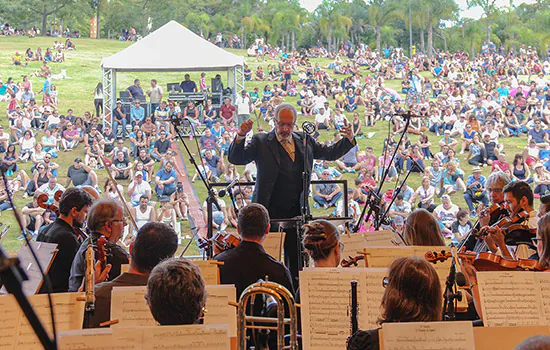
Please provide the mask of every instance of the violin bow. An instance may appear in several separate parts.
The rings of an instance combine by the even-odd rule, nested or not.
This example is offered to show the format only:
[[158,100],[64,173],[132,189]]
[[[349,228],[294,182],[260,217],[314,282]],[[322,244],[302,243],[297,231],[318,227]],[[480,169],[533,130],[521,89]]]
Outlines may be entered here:
[[[123,203],[124,210],[128,215],[130,219],[130,224],[137,234],[138,228],[135,220],[133,216],[123,195],[118,187],[117,181],[113,178],[111,173],[110,173],[109,169],[106,165],[104,158],[104,153],[100,152],[97,157],[100,159],[101,163],[105,169],[108,177],[114,184],[115,190]],[[124,241],[132,241],[135,239],[135,235],[133,233],[130,229]]]

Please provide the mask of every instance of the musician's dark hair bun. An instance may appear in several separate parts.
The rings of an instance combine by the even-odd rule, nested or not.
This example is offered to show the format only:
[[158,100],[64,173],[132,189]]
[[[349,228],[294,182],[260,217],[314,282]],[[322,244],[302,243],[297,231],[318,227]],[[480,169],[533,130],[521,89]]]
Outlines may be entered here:
[[339,244],[339,234],[337,229],[333,224],[326,220],[315,220],[303,226],[303,245],[311,257],[315,261],[328,257],[333,249]]

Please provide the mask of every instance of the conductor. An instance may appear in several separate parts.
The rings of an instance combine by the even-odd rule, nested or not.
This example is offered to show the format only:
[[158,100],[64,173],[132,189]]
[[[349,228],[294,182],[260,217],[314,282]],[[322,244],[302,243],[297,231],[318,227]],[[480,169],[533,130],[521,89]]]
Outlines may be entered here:
[[[347,153],[355,144],[351,128],[347,123],[340,131],[344,137],[338,142],[330,146],[320,144],[311,137],[307,138],[307,146],[304,142],[305,137],[304,133],[294,131],[297,115],[296,109],[288,103],[282,103],[275,109],[274,128],[271,132],[254,134],[247,145],[245,141],[246,134],[252,130],[253,120],[243,122],[228,151],[228,161],[236,165],[245,165],[255,160],[257,168],[257,177],[252,202],[260,203],[267,208],[271,219],[287,219],[301,215],[301,203],[304,197],[301,192],[309,189],[310,179],[307,179],[307,186],[304,190],[302,175],[305,166],[310,174],[314,159],[335,160]],[[294,279],[298,276],[298,262],[299,256],[296,228],[285,230],[286,238],[284,246],[285,263]],[[304,165],[304,155],[307,150],[307,164]],[[277,225],[271,225],[272,231],[277,229]],[[306,206],[309,210],[308,202],[306,195]]]

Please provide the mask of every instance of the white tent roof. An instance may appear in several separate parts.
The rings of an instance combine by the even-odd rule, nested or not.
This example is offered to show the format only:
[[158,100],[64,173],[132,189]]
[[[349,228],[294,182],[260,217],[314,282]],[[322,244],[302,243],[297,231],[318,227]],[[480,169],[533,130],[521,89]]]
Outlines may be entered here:
[[102,60],[101,66],[105,69],[114,69],[118,71],[215,71],[226,70],[244,64],[244,58],[231,53],[207,41],[180,24],[172,20],[144,38],[119,52]]

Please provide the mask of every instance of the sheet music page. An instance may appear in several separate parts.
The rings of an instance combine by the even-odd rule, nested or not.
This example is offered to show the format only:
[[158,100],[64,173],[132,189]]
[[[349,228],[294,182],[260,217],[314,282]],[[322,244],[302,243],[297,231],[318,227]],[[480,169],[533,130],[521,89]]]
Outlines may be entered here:
[[541,293],[541,300],[542,314],[546,321],[545,324],[550,324],[550,273],[540,272],[536,272],[535,276],[539,284],[540,289]]
[[16,337],[20,320],[20,317],[24,317],[15,299],[12,295],[6,295],[4,296],[0,296],[0,309],[2,312],[2,317],[0,317],[0,349],[13,349],[16,341]]
[[[350,319],[347,312],[350,299],[351,280],[360,280],[360,269],[352,268],[305,268],[299,275],[301,307],[302,337],[304,349],[336,349],[340,350],[345,348],[346,339],[350,334]],[[362,284],[358,282],[358,296],[361,292]]]
[[234,285],[207,285],[206,288],[208,296],[206,303],[206,312],[204,320],[204,324],[228,324],[229,328],[229,337],[237,337],[237,308],[228,304],[228,301],[236,302],[236,289]]
[[401,244],[402,242],[399,236],[394,233],[393,231],[389,230],[380,230],[378,231],[366,232],[365,235],[366,242],[368,247],[377,246],[381,246],[388,247],[393,245],[392,240],[396,242]]
[[[61,331],[81,329],[83,322],[85,301],[77,301],[77,298],[84,298],[85,293],[57,293],[51,295],[54,307],[56,326],[57,332]],[[19,330],[17,336],[16,349],[23,349],[27,350],[43,348],[40,342],[36,336],[26,317],[21,316]],[[50,310],[48,300],[48,296],[44,294],[34,295],[29,297],[29,301],[41,322],[47,330],[52,338]]]
[[381,314],[381,302],[385,289],[382,283],[383,279],[388,273],[388,268],[364,268],[361,272],[361,277],[358,289],[359,315],[358,319],[359,329],[367,330],[377,328],[378,326],[377,322]]
[[285,238],[286,233],[283,231],[281,232],[271,232],[266,236],[264,241],[263,241],[262,245],[265,251],[276,260],[281,261]]
[[200,325],[166,326],[134,327],[120,327],[113,329],[113,348],[119,350],[135,349],[136,350],[148,350],[152,349],[159,350],[188,349],[215,350],[230,349],[230,343],[227,325],[219,325]]
[[474,332],[475,350],[492,350],[496,349],[501,350],[514,350],[519,343],[530,337],[538,335],[550,335],[550,329],[547,324],[546,326],[530,326],[508,327],[474,327]]
[[382,339],[384,350],[408,350],[412,349],[435,350],[469,350],[474,349],[474,339],[472,322],[466,321],[457,321],[455,322],[447,322],[395,323],[384,323],[382,326]]
[[544,324],[544,318],[542,312],[542,305],[540,288],[534,272],[515,271],[511,272],[478,272],[477,277],[483,315],[483,319],[484,325],[489,327],[504,326],[521,326],[540,325]]
[[121,264],[121,274],[126,273],[129,271],[130,264]]
[[[20,261],[20,265],[27,275],[29,279],[23,282],[23,291],[26,296],[34,295],[39,289],[42,284],[43,277],[27,245],[23,244],[17,254]],[[57,244],[31,241],[30,243],[45,273],[47,272],[57,249]],[[8,294],[3,286],[0,291],[0,294]]]
[[137,286],[133,287],[113,287],[111,294],[111,320],[119,320],[119,323],[111,326],[112,327],[147,326],[153,326],[157,324],[153,317],[148,306],[145,298],[146,290],[146,286]]
[[350,256],[353,257],[358,255],[357,251],[362,251],[367,245],[364,237],[362,233],[355,233],[350,235],[346,234],[342,234],[340,237],[340,242],[343,243],[344,247],[343,251],[341,253],[341,258],[346,258]]
[[58,333],[58,344],[59,350],[112,350],[112,330],[108,328],[96,328],[94,329],[89,329],[65,331]]
[[414,251],[412,247],[405,246],[401,247],[394,246],[392,247],[369,247],[365,249],[367,253],[371,254],[367,256],[368,262],[368,268],[385,268],[389,267],[394,260],[399,257],[410,256],[414,256]]
[[199,267],[202,276],[204,281],[208,285],[212,285],[219,284],[219,270],[218,265],[214,262],[210,260],[192,260],[193,263]]

